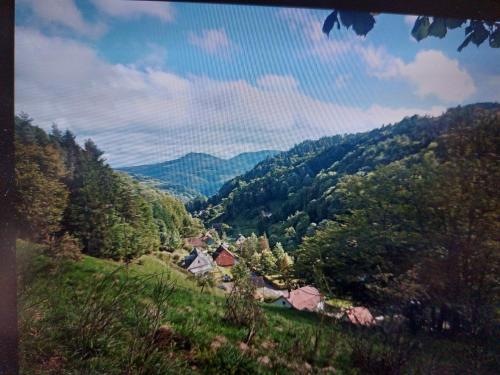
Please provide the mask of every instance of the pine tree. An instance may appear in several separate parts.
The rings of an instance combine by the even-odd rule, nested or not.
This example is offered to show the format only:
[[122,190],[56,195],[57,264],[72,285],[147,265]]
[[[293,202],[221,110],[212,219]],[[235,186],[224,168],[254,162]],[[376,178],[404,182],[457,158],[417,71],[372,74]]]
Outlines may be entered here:
[[36,241],[51,242],[54,237],[61,229],[61,221],[68,202],[68,192],[61,180],[64,176],[64,169],[60,162],[60,154],[50,145],[44,147],[33,144],[23,144],[16,142],[16,183],[17,197],[16,208],[22,236]]

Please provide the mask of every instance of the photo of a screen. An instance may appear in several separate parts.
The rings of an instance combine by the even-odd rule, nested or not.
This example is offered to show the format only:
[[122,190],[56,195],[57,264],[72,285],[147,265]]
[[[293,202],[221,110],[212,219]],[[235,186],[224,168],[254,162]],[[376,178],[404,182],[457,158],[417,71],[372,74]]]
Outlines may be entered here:
[[15,153],[19,345],[20,374],[494,374],[498,370],[500,234],[500,21],[493,19],[452,18],[441,15],[393,14],[351,9],[313,9],[273,6],[147,1],[89,0],[17,0],[15,7]]

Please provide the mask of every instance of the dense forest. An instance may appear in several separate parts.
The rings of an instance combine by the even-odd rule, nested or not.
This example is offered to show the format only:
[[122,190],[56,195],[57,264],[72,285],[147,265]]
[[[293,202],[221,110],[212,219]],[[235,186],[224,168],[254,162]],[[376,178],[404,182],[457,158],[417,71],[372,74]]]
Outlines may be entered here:
[[151,251],[179,246],[182,237],[196,234],[203,228],[198,221],[191,218],[181,202],[166,194],[139,184],[126,175],[114,171],[102,158],[103,153],[89,138],[82,147],[75,141],[75,135],[68,130],[63,132],[55,126],[49,134],[33,124],[33,120],[27,115],[16,116],[16,156],[17,210],[20,230],[19,237],[47,244],[53,252],[73,250],[77,254],[80,250],[89,255],[127,261]]
[[[49,133],[34,125],[29,115],[16,116],[16,181],[19,228],[18,255],[20,303],[21,360],[27,374],[86,373],[134,374],[166,373],[246,373],[439,374],[456,373],[493,374],[498,366],[498,315],[500,260],[500,195],[500,104],[478,104],[450,109],[440,117],[411,117],[369,132],[306,141],[257,164],[254,169],[227,182],[214,198],[189,202],[190,214],[181,201],[108,166],[97,146],[89,139],[81,147],[72,133],[53,127]],[[304,287],[316,287],[324,304],[319,310],[284,309],[262,293],[271,286],[288,295]],[[227,244],[227,252],[237,260],[232,266],[191,275],[183,264],[193,248],[211,258]],[[355,308],[373,313],[369,324],[343,320]]]
[[209,222],[223,221],[239,231],[245,229],[269,236],[271,244],[282,243],[285,249],[295,257],[294,276],[320,286],[328,294],[404,314],[415,328],[424,328],[434,331],[442,329],[444,320],[450,322],[446,329],[471,332],[492,328],[498,296],[500,257],[498,235],[500,231],[498,187],[500,183],[500,106],[496,104],[478,104],[451,109],[437,118],[417,117],[407,118],[397,124],[359,134],[338,136],[305,142],[284,153],[261,163],[252,171],[227,183],[201,214]]
[[396,124],[381,127],[368,132],[327,137],[314,141],[308,140],[297,145],[288,151],[263,161],[250,171],[227,182],[213,198],[204,206],[195,208],[201,210],[200,216],[208,223],[224,222],[232,227],[234,233],[248,234],[252,232],[268,234],[271,244],[281,242],[288,251],[293,250],[299,245],[306,234],[311,235],[317,227],[325,224],[327,220],[331,220],[344,211],[344,207],[336,197],[335,185],[345,176],[352,175],[363,176],[381,166],[390,164],[420,153],[433,146],[439,137],[459,127],[472,127],[484,117],[497,115],[500,108],[498,104],[484,103],[450,109],[444,114],[435,118],[414,116],[407,118]]

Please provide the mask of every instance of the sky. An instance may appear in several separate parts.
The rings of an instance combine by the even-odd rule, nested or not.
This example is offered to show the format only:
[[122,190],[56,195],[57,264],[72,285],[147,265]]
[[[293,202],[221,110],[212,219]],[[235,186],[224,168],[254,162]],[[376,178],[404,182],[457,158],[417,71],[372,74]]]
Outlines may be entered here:
[[91,137],[104,152],[108,162],[115,167],[162,162],[192,152],[203,152],[226,158],[244,152],[268,149],[285,150],[306,139],[317,139],[323,136],[363,131],[399,121],[407,115],[438,115],[450,107],[483,101],[500,101],[500,49],[492,49],[485,43],[479,47],[471,45],[458,53],[457,48],[464,38],[464,29],[450,31],[444,39],[428,38],[416,43],[410,33],[415,17],[410,15],[377,15],[374,29],[365,37],[356,36],[352,30],[334,28],[328,38],[320,29],[330,11],[291,8],[104,0],[16,0],[15,56],[15,110],[29,114],[37,125],[49,130],[54,123],[75,133],[79,142]]

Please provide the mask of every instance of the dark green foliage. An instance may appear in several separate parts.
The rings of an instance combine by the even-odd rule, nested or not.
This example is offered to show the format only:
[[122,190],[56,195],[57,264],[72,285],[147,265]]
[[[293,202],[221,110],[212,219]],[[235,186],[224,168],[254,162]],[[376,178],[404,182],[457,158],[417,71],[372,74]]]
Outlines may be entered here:
[[204,373],[216,375],[223,374],[233,375],[237,374],[242,375],[248,375],[260,373],[257,364],[249,357],[233,346],[226,345],[220,348],[214,355],[210,355],[210,358],[203,365],[205,370]]
[[61,221],[68,202],[68,190],[63,182],[66,175],[60,150],[54,145],[50,143],[49,138],[40,128],[31,125],[32,120],[26,115],[16,118],[16,209],[20,232],[19,236],[37,241],[42,241],[49,244],[61,229]]
[[226,299],[224,317],[225,321],[235,325],[245,327],[247,330],[245,341],[248,345],[252,341],[255,335],[265,324],[265,317],[262,309],[254,297],[256,289],[251,280],[249,270],[240,262],[237,270],[233,275],[234,280],[232,289]]
[[[455,121],[473,121],[476,115],[482,111],[498,111],[498,104],[478,104],[451,109],[441,116],[434,118],[413,116],[405,119],[398,123],[363,133],[322,138],[317,141],[306,141],[285,152],[262,162],[249,172],[230,181],[223,186],[217,195],[210,199],[208,203],[207,215],[204,219],[209,223],[222,221],[231,225],[234,234],[241,233],[247,235],[253,232],[266,232],[272,245],[279,241],[289,251],[296,247],[312,224],[317,224],[326,219],[332,220],[338,215],[343,213],[343,207],[333,194],[335,185],[343,176],[358,174],[362,175],[377,168],[419,153],[451,127]],[[266,217],[266,226],[260,225],[263,212],[272,214]]]
[[500,169],[498,163],[500,136],[500,116],[498,111],[475,109],[475,117],[468,117],[459,112],[447,132],[418,154],[376,169],[368,174],[345,176],[333,189],[331,202],[344,209],[327,226],[305,239],[297,255],[296,272],[310,280],[314,279],[313,269],[320,267],[328,282],[337,295],[348,296],[360,302],[401,307],[418,300],[420,305],[413,305],[406,312],[415,329],[423,326],[434,331],[443,330],[442,321],[447,320],[450,331],[465,332],[474,335],[492,333],[492,320],[499,297],[497,288],[500,265],[498,237],[500,204],[497,188],[500,183]]
[[357,35],[364,36],[372,29],[376,21],[374,17],[369,13],[344,10],[339,11],[335,10],[325,19],[322,30],[328,36],[333,27],[337,24],[337,28],[340,29],[340,24],[349,29],[351,26]]
[[404,372],[412,356],[414,356],[418,350],[418,341],[397,333],[388,334],[382,331],[378,331],[373,337],[367,337],[355,332],[354,331],[349,343],[351,350],[351,360],[354,367],[360,370],[361,374],[380,375],[398,375]]
[[78,162],[79,168],[75,169],[72,185],[70,206],[67,212],[66,221],[68,226],[82,242],[85,249],[89,254],[120,259],[129,260],[142,254],[159,249],[159,236],[157,226],[154,224],[152,210],[140,193],[138,187],[131,180],[117,174],[101,159],[102,152],[91,141],[87,141],[80,160]]
[[411,32],[412,36],[418,41],[419,41],[425,38],[429,35],[430,24],[429,17],[425,16],[422,16],[417,18]]
[[443,38],[446,34],[447,33],[446,20],[443,18],[435,18],[431,25],[429,26],[428,35],[440,38]]
[[[419,16],[416,20],[412,29],[411,34],[415,40],[420,41],[430,36],[441,38],[445,37],[448,29],[452,30],[467,24],[465,31],[465,38],[458,48],[459,52],[471,42],[478,46],[488,39],[490,47],[495,48],[500,48],[499,38],[500,28],[500,23],[492,21],[474,20],[463,20],[437,17],[433,17],[423,16]],[[324,21],[322,29],[323,33],[329,35],[335,24],[339,30],[341,24],[347,29],[352,28],[357,35],[364,36],[374,27],[376,21],[373,15],[367,12],[359,12],[343,10],[334,10]]]
[[477,46],[481,45],[487,38],[490,38],[490,46],[494,48],[498,48],[495,43],[491,43],[492,38],[495,39],[495,32],[497,35],[500,28],[498,24],[494,25],[493,23],[485,23],[481,21],[471,21],[469,25],[465,29],[466,37],[462,43],[458,48],[458,51],[460,51],[464,48],[471,42]]
[[[54,242],[54,250],[64,243],[70,248],[74,247],[70,242],[57,238],[67,232],[76,238],[86,253],[101,257],[106,257],[128,261],[143,254],[157,250],[161,247],[170,249],[180,246],[181,237],[200,231],[202,227],[191,218],[182,203],[164,193],[141,185],[125,175],[114,172],[102,157],[103,153],[92,140],[87,140],[83,148],[76,143],[75,137],[70,131],[62,132],[54,125],[50,135],[32,124],[32,120],[26,115],[21,115],[16,118],[16,155],[17,209],[22,231],[19,236],[39,241]],[[64,253],[64,249],[58,249],[56,253]]]

